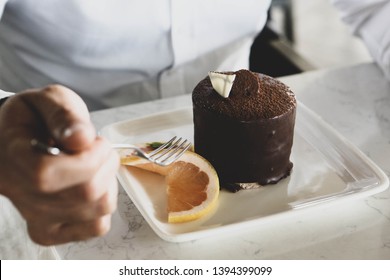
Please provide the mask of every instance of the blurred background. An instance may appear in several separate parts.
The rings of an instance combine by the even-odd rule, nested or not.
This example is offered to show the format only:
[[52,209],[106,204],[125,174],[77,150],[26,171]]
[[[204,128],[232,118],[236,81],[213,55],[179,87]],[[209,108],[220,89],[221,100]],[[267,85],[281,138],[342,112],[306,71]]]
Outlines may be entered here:
[[366,48],[359,38],[353,36],[350,31],[347,25],[343,23],[338,12],[332,5],[329,0],[273,0],[266,29],[262,32],[256,40],[252,48],[251,63],[251,69],[255,71],[265,73],[275,77],[288,75],[310,70],[333,67],[338,67],[346,65],[371,61],[372,60]]

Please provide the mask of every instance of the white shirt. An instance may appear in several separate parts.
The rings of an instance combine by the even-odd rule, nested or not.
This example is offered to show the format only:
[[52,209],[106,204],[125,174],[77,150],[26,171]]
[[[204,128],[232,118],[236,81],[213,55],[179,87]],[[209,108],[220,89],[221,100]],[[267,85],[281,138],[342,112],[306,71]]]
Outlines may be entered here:
[[0,107],[1,105],[2,104],[4,100],[2,99],[6,99],[6,98],[11,96],[15,94],[13,93],[4,91],[0,89]]
[[381,68],[390,81],[390,0],[332,0],[334,4],[341,12],[342,19],[351,26],[353,33],[362,38],[374,59]]
[[92,109],[102,106],[113,106],[182,94],[191,92],[196,83],[207,74],[208,70],[235,70],[249,67],[249,52],[253,39],[264,25],[271,0],[93,0],[0,0],[0,15],[2,14],[0,25],[0,88],[9,91],[20,91],[27,88],[43,86],[50,83],[60,83],[69,87],[83,96]]

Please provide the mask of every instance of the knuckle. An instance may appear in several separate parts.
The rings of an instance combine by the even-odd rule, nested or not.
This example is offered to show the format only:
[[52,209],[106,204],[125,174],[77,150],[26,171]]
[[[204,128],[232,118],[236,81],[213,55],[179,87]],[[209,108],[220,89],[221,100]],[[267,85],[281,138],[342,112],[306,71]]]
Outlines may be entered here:
[[61,93],[67,90],[66,89],[64,86],[63,86],[59,84],[51,84],[42,88],[42,92],[45,94],[49,94],[49,95],[54,93],[55,94]]
[[[91,174],[91,178],[81,187],[80,192],[80,196],[83,201],[87,202],[91,202],[96,201],[103,198],[104,194],[108,192],[110,186],[117,184],[116,174],[119,164],[116,160],[114,161],[110,160],[106,161],[102,163],[92,162],[83,172]],[[115,156],[112,157],[115,158]]]
[[54,123],[61,123],[62,119],[63,121],[64,116],[66,116],[70,114],[71,110],[65,106],[56,106],[51,112],[50,121]]
[[87,203],[92,202],[97,200],[99,196],[99,192],[97,186],[96,188],[95,184],[90,183],[88,184],[84,184],[80,189],[80,198],[83,202]]
[[96,208],[96,213],[99,215],[104,215],[113,213],[116,209],[116,200],[114,201],[113,202],[111,198],[110,200],[110,196],[107,192],[97,203]]
[[[64,86],[57,84],[53,84],[43,87],[40,93],[59,103],[63,105],[62,102],[63,98],[69,95],[70,89],[69,89]],[[52,117],[58,117],[56,118],[62,117],[60,116],[67,113],[72,110],[71,109],[66,107],[67,106],[56,106]]]
[[78,161],[83,163],[82,170],[85,174],[89,174],[91,176],[97,174],[102,164],[104,164],[104,161],[100,159],[99,158],[97,154],[100,151],[98,151],[91,149],[92,150],[87,150],[82,152],[77,155],[77,159]]
[[55,242],[45,230],[38,230],[34,227],[35,228],[28,227],[28,233],[30,237],[31,240],[36,243],[43,246],[47,246],[54,245],[55,243]]
[[24,207],[19,207],[19,204],[16,205],[16,206],[18,209],[23,218],[26,220],[27,224],[34,220],[37,216],[37,211],[35,211],[35,209],[31,207],[30,208]]
[[95,220],[91,225],[91,234],[95,236],[101,236],[106,234],[110,229],[111,224],[110,223],[110,218],[109,216],[105,216]]
[[45,246],[50,246],[55,244],[55,242],[49,239],[47,239],[42,235],[31,235],[30,233],[30,237],[32,241],[40,245]]

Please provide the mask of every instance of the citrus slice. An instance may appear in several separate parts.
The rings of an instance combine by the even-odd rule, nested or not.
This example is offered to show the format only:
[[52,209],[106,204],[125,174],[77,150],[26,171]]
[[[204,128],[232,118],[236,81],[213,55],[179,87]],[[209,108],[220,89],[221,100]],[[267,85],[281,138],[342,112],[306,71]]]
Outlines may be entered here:
[[192,151],[186,151],[177,161],[167,166],[160,166],[143,159],[137,157],[133,155],[121,155],[121,164],[132,166],[153,172],[165,176],[165,180],[167,184],[167,199],[168,223],[179,223],[192,221],[200,218],[212,212],[216,207],[219,194],[219,180],[216,172],[213,166],[204,158]]

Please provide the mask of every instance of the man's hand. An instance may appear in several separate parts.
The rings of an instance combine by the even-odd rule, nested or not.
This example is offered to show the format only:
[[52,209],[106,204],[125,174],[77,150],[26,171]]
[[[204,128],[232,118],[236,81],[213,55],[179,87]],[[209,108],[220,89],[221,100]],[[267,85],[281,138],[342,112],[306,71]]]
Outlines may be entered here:
[[[88,110],[80,97],[70,90],[62,86],[54,85],[41,89],[31,90],[20,93],[8,99],[0,109],[0,193],[8,197],[20,212],[27,222],[29,234],[34,241],[40,244],[47,245],[57,244],[80,240],[105,234],[109,230],[111,215],[116,208],[117,196],[117,181],[115,175],[119,165],[118,155],[110,147],[109,143],[103,139],[96,136],[95,131],[90,121]],[[52,156],[38,151],[32,147],[30,141],[34,138],[59,146],[64,152],[57,156]]]

